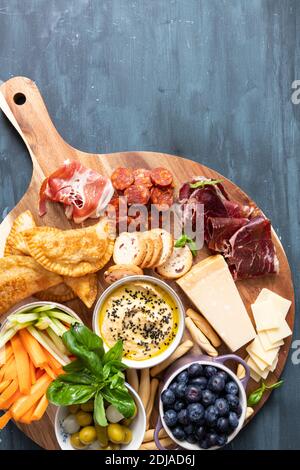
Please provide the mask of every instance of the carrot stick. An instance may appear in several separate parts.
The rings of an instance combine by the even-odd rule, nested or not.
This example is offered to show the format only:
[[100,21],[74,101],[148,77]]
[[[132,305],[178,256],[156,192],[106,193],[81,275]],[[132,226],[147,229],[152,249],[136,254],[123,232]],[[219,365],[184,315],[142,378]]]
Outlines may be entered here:
[[30,370],[30,374],[31,382],[32,386],[35,382],[36,384],[36,379],[35,368],[33,363],[31,359],[29,362]]
[[23,346],[19,335],[16,335],[10,340],[15,358],[16,363],[17,373],[19,384],[19,388],[21,393],[25,395],[29,393],[31,385],[30,373],[29,364],[29,357],[26,350]]
[[10,385],[11,381],[12,380],[5,380],[1,382],[0,385],[0,393],[2,392]]
[[48,387],[52,380],[46,373],[41,377],[40,377],[34,385],[32,385],[30,392],[28,396],[22,396],[12,405],[11,409],[13,418],[17,421],[41,398],[46,391]]
[[57,369],[61,369],[61,365],[49,352],[44,349],[43,351],[47,359],[47,363],[50,365],[52,369],[57,370]]
[[43,368],[52,379],[55,380],[57,376],[55,372],[53,371],[49,365],[44,365]]
[[13,354],[12,349],[10,344],[8,342],[2,349],[1,347],[0,354],[0,365],[5,365],[8,361],[12,355]]
[[11,418],[12,416],[10,411],[8,411],[0,417],[0,430],[2,430],[7,424]]
[[8,387],[1,393],[0,398],[0,407],[4,403],[17,391],[18,387],[18,383],[17,379],[14,379]]
[[47,408],[49,402],[48,401],[45,394],[44,394],[38,403],[32,416],[32,421],[39,420],[42,418]]
[[39,369],[36,370],[36,381],[44,374],[44,370],[39,368]]
[[18,422],[26,424],[30,424],[32,421],[32,416],[34,412],[35,408],[35,405],[33,405],[18,421]]
[[35,367],[40,367],[48,362],[44,350],[35,338],[29,333],[27,329],[23,329],[19,331],[19,334],[23,345]]
[[17,390],[7,401],[1,404],[0,409],[1,410],[8,410],[12,404],[16,401],[22,396],[19,390]]
[[4,380],[12,380],[17,378],[17,371],[15,359],[12,357],[10,361],[5,368],[4,373]]

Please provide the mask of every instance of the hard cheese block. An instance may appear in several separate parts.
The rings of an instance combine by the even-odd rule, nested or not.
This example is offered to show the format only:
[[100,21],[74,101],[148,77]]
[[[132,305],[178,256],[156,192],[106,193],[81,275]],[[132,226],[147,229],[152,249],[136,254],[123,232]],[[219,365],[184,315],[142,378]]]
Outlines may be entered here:
[[232,351],[236,351],[254,338],[256,333],[247,312],[226,262],[222,256],[217,255],[209,257],[198,263],[185,275],[177,281],[178,284],[188,296],[209,322],[223,340]]

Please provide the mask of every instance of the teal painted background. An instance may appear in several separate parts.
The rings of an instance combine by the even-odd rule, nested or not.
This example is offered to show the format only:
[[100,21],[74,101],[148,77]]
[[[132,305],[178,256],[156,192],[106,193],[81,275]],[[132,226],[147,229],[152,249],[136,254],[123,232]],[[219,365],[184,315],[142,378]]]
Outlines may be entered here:
[[[86,151],[103,153],[124,150],[154,150],[185,156],[216,169],[240,185],[261,207],[272,220],[275,229],[284,245],[293,270],[298,306],[300,236],[299,183],[300,107],[291,103],[291,83],[300,76],[300,2],[296,0],[24,0],[0,0],[0,79],[6,80],[15,75],[25,75],[35,80],[40,88],[56,126],[66,140],[74,146]],[[230,446],[235,449],[299,449],[300,421],[296,417],[300,415],[300,366],[292,365],[290,359],[284,372],[285,385],[274,393],[267,405]],[[15,205],[26,190],[32,171],[29,157],[22,143],[4,118],[0,115],[0,211],[3,215]],[[11,424],[0,436],[0,449],[28,449],[36,447]],[[296,316],[295,340],[300,336],[299,320]]]

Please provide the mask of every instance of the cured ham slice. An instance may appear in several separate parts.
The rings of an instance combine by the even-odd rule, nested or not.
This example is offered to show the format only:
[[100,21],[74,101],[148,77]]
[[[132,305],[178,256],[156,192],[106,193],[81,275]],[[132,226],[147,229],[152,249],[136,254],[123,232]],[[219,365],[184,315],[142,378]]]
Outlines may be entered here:
[[249,219],[245,218],[216,217],[211,217],[207,219],[208,243],[208,248],[214,251],[226,253],[229,247],[229,241],[234,234],[238,230],[249,222]]
[[42,217],[46,212],[46,203],[48,200],[64,204],[65,208],[65,213],[68,219],[73,219],[75,223],[80,223],[90,217],[98,218],[108,204],[114,194],[114,190],[111,182],[109,178],[105,177],[91,169],[84,167],[80,162],[67,160],[64,164],[48,177],[44,181],[40,190],[39,213]]
[[257,216],[252,219],[245,225],[238,230],[229,240],[230,250],[226,257],[232,273],[235,280],[244,279],[258,276],[266,274],[278,273],[279,269],[279,264],[274,245],[271,236],[271,225],[270,221],[262,216]]

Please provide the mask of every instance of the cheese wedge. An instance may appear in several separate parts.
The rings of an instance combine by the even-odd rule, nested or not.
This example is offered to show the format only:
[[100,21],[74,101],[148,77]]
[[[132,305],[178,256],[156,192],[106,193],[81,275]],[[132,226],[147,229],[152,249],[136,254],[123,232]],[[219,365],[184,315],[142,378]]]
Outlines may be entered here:
[[251,305],[251,307],[256,325],[257,330],[258,332],[272,329],[279,328],[282,316],[280,312],[276,309],[276,305],[272,298],[267,299],[269,300],[258,301]]
[[227,345],[231,351],[236,351],[254,338],[256,333],[247,312],[231,274],[226,262],[221,255],[218,255],[209,257],[198,263],[186,274],[181,278],[177,280],[178,284],[204,316]]

